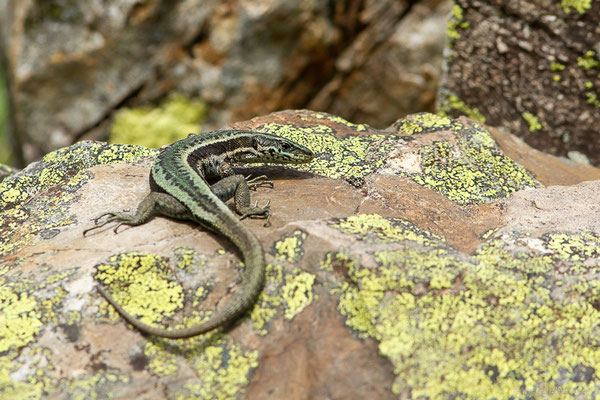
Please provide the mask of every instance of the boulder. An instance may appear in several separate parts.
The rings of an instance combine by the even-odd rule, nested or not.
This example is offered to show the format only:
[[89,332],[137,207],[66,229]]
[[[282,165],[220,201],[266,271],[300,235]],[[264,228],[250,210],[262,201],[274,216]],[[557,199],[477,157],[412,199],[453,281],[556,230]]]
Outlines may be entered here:
[[256,303],[235,324],[186,340],[168,340],[144,335],[127,324],[94,288],[102,283],[126,309],[147,323],[171,328],[195,324],[222,307],[239,290],[242,265],[233,244],[192,224],[157,217],[145,225],[113,231],[111,226],[81,235],[103,211],[133,209],[148,191],[148,171],[158,151],[139,146],[83,142],[53,152],[0,182],[0,398],[28,398],[269,399],[342,398],[346,399],[439,398],[548,398],[559,392],[571,398],[589,399],[600,390],[599,260],[600,256],[600,170],[536,152],[517,139],[465,118],[455,119],[429,114],[410,115],[381,130],[347,121],[337,116],[311,111],[283,111],[231,125],[285,136],[312,149],[317,157],[309,165],[287,166],[264,165],[239,167],[241,174],[267,175],[275,182],[274,189],[259,188],[251,195],[261,204],[271,199],[272,227],[266,228],[260,220],[243,221],[262,241],[268,262],[266,284]]

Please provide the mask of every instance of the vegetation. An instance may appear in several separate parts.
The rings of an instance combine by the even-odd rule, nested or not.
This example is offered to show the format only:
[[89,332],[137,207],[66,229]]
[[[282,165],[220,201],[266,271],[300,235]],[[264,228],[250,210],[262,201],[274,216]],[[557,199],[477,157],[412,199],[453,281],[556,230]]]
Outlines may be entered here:
[[7,112],[7,103],[4,78],[2,69],[0,67],[0,164],[9,164],[11,157],[10,146],[6,135],[5,124],[5,120]]

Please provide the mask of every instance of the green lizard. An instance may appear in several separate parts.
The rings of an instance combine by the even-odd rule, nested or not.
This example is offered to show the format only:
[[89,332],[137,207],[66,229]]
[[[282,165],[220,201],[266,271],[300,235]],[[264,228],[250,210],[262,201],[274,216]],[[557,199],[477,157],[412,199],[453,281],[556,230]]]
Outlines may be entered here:
[[[187,328],[172,330],[150,326],[141,322],[119,305],[100,284],[96,288],[116,310],[133,326],[145,333],[168,338],[185,338],[201,334],[234,320],[248,308],[262,289],[265,273],[264,252],[260,242],[252,232],[243,225],[224,202],[233,197],[235,201],[235,210],[242,218],[265,218],[267,227],[271,215],[268,202],[264,207],[251,206],[249,189],[266,184],[272,186],[272,182],[263,180],[265,175],[248,181],[244,176],[233,173],[231,163],[260,163],[297,164],[310,162],[314,156],[309,149],[283,138],[264,133],[236,130],[222,130],[199,135],[191,135],[162,149],[151,169],[150,178],[151,191],[140,203],[135,214],[116,212],[107,212],[95,219],[95,226],[86,230],[83,234],[112,222],[118,222],[114,232],[122,225],[136,226],[146,223],[155,216],[160,215],[182,220],[192,220],[204,227],[228,238],[240,249],[246,266],[241,291],[223,310],[204,323]],[[208,180],[220,179],[210,186]],[[109,216],[103,223],[99,224],[99,219]]]

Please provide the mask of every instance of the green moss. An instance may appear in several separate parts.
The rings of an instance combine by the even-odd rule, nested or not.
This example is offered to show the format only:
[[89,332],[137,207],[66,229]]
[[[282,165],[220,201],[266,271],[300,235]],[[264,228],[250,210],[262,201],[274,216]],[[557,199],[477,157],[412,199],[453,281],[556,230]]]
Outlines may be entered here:
[[562,71],[566,68],[563,64],[552,61],[550,65],[550,68],[552,72],[555,72]]
[[544,126],[540,122],[538,117],[533,114],[529,112],[523,112],[522,115],[523,119],[528,123],[530,132],[534,132],[540,130]]
[[577,65],[582,68],[586,70],[590,70],[594,68],[599,68],[600,66],[600,61],[597,60],[595,52],[591,50],[589,50],[582,56],[577,58]]
[[471,24],[467,21],[463,21],[464,16],[463,13],[463,9],[458,5],[454,3],[452,10],[452,14],[447,27],[447,37],[452,40],[460,39],[459,29],[466,30]]
[[198,133],[202,121],[205,115],[205,108],[202,102],[192,101],[179,94],[174,94],[158,107],[141,107],[121,110],[116,117],[110,133],[110,143],[126,143],[137,144],[153,148],[157,148],[186,137],[190,133]]
[[438,107],[439,114],[442,116],[446,116],[453,115],[455,111],[461,114],[466,116],[471,119],[481,123],[486,123],[486,118],[479,111],[476,107],[472,108],[467,105],[464,101],[460,100],[457,96],[446,93],[442,95]]
[[600,108],[600,100],[598,96],[594,93],[587,92],[586,95],[587,99],[586,100],[587,103],[595,106],[599,108]]
[[[592,262],[598,258],[599,238],[591,233],[569,235],[556,233],[537,238],[514,234],[486,243],[471,257],[465,257],[440,241],[430,240],[419,242],[403,239],[395,244],[395,250],[375,251],[367,255],[362,251],[354,256],[347,253],[329,254],[326,269],[345,270],[348,281],[339,282],[332,292],[340,294],[338,309],[351,329],[360,337],[369,337],[378,341],[380,353],[392,362],[397,378],[393,386],[394,393],[411,393],[412,398],[532,398],[545,391],[586,398],[591,397],[600,383],[600,364],[599,313],[592,305],[600,296],[600,284],[595,284],[598,268]],[[372,223],[357,233],[360,238],[380,236],[380,229]],[[587,263],[587,270],[576,273],[578,266]],[[583,382],[578,371],[589,371]],[[565,296],[555,295],[558,286]],[[415,226],[415,236],[424,236]]]
[[591,4],[592,0],[561,0],[561,7],[565,13],[570,14],[571,9],[575,9],[579,14],[584,14],[587,10],[591,9]]

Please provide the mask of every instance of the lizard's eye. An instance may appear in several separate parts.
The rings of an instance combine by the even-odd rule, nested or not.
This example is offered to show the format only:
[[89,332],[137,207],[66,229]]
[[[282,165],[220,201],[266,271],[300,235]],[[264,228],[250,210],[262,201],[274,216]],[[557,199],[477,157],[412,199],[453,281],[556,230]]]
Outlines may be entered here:
[[292,146],[288,143],[287,142],[283,142],[281,148],[282,146],[282,150],[287,151],[291,150]]

